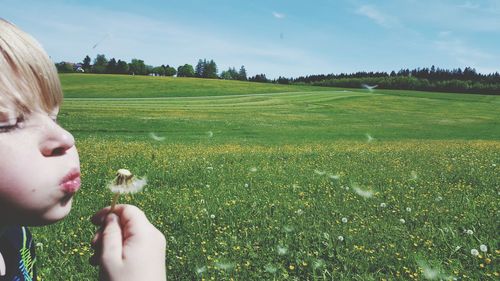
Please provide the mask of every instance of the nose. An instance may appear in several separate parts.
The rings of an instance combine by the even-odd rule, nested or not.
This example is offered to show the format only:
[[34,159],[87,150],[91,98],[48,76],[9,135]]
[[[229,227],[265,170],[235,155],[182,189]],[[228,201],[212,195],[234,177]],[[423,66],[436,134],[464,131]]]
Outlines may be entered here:
[[43,155],[47,157],[64,155],[68,149],[72,148],[75,144],[74,138],[71,134],[56,123],[51,123],[53,124],[47,126],[43,133],[44,137],[42,142],[40,146],[40,150]]

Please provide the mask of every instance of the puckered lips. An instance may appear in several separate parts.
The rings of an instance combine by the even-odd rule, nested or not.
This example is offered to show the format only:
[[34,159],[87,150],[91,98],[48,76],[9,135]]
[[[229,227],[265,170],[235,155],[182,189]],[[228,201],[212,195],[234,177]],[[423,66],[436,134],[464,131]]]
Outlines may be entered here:
[[72,168],[61,181],[60,184],[61,189],[65,192],[71,194],[76,193],[80,187],[81,183],[80,174],[80,172],[78,168]]

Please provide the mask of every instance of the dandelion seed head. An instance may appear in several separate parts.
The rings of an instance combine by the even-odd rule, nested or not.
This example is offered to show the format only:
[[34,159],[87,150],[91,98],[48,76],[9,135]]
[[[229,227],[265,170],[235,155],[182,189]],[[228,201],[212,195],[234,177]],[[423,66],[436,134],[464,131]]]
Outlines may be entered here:
[[136,193],[141,191],[147,183],[146,178],[142,178],[134,179],[133,174],[129,170],[123,169],[119,169],[115,178],[112,183],[107,186],[114,193],[124,194],[131,193]]
[[476,249],[471,249],[471,252],[470,252],[472,256],[478,256],[479,255],[479,251]]
[[323,233],[323,237],[328,240],[330,238],[328,233],[324,232],[326,233]]
[[211,214],[210,217],[211,219],[215,219],[215,215],[213,214]]
[[249,186],[248,182],[247,184],[246,182],[244,185],[245,188],[248,188]]
[[386,203],[382,202],[380,205],[381,208],[385,208],[387,206]]
[[482,244],[481,246],[480,244],[480,251],[485,252],[485,254],[488,250],[488,247],[486,245]]
[[341,219],[342,223],[347,223],[348,221],[349,220],[345,217],[344,217]]
[[344,237],[342,236],[338,236],[337,239],[342,242],[343,240],[344,242]]
[[407,212],[411,212],[413,210],[409,207],[407,207],[406,210]]
[[401,218],[399,221],[403,224],[405,224],[406,221],[404,221],[406,220]]
[[473,230],[469,229],[467,231],[466,229],[466,234],[471,235],[473,235],[474,231],[473,233]]

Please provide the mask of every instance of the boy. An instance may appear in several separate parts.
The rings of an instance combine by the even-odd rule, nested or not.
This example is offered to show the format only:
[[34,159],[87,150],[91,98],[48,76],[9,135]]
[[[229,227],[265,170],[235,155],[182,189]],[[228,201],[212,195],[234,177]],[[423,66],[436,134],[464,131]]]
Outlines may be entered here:
[[[40,46],[33,38],[10,23],[0,18],[0,280],[36,280],[35,257],[34,244],[29,231],[25,226],[47,225],[63,219],[71,210],[73,196],[80,187],[80,170],[79,159],[73,136],[55,122],[63,97],[57,72],[54,65]],[[93,223],[100,225],[102,230],[97,233],[92,242],[95,253],[91,260],[94,265],[100,265],[100,280],[165,280],[165,240],[162,234],[150,223],[142,212],[135,207],[127,205],[119,205],[111,215],[108,207],[98,212],[93,219]]]

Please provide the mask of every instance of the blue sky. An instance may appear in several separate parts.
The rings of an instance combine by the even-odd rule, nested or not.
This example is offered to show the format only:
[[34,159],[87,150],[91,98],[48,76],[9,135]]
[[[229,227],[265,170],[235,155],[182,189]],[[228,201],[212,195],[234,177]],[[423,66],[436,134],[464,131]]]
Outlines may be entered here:
[[90,0],[84,1],[73,0],[59,1],[0,0],[0,17],[9,20],[38,39],[54,61],[80,62],[86,54],[94,58],[98,53],[128,61],[135,57],[150,65],[168,64],[176,67],[186,63],[195,65],[199,58],[213,59],[217,63],[219,71],[244,65],[249,75],[264,73],[271,78],[360,71],[387,71],[435,65],[444,68],[473,67],[483,73],[500,72],[500,0],[384,0],[376,1],[350,0],[326,1],[262,0],[240,1],[219,0],[147,1]]

